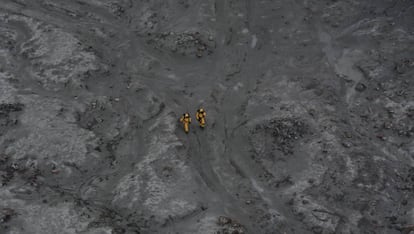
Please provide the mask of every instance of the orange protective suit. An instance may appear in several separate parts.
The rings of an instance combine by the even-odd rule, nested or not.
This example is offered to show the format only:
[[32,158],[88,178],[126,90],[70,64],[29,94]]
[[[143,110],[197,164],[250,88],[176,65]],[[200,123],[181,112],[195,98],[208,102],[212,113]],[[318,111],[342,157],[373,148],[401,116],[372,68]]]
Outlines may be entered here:
[[180,122],[184,123],[183,124],[185,133],[188,133],[189,131],[189,126],[191,123],[191,119],[189,114],[187,113],[186,113],[180,118]]
[[196,118],[198,121],[201,128],[204,128],[206,124],[206,113],[204,109],[203,108],[199,108],[201,109],[198,109],[196,114]]

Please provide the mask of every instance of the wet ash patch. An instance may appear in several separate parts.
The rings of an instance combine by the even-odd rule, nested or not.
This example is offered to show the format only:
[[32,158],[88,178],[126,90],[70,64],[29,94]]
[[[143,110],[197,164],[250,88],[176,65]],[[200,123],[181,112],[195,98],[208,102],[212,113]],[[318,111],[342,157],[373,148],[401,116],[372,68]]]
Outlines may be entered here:
[[17,117],[17,113],[23,110],[24,106],[23,104],[19,103],[4,103],[0,104],[0,136],[4,133],[7,128],[10,127],[17,125],[18,121]]
[[15,172],[17,168],[9,163],[9,157],[2,155],[0,159],[0,167],[1,181],[1,185],[4,186],[6,185],[13,179],[14,175]]
[[15,112],[21,111],[23,109],[24,105],[20,103],[16,103],[12,104],[9,103],[5,104],[0,104],[0,116],[4,116],[9,117],[10,115],[10,113]]

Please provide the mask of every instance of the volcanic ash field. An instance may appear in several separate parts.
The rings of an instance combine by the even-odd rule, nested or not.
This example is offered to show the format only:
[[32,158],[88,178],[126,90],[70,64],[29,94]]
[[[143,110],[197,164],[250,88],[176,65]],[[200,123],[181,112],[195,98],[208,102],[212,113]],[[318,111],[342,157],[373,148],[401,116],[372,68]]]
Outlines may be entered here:
[[[414,229],[414,2],[409,0],[138,0],[0,0],[0,234],[119,234],[123,233],[196,234],[309,234],[354,233],[407,234]],[[199,129],[194,113],[201,107],[207,111],[207,128]],[[187,135],[178,119],[188,111],[193,121]]]

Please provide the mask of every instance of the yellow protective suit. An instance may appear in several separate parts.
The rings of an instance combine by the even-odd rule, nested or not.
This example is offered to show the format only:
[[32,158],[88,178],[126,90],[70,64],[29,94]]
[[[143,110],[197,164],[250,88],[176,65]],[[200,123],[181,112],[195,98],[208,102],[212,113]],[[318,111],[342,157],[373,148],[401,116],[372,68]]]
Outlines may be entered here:
[[189,114],[187,113],[186,113],[180,118],[180,122],[184,123],[183,124],[185,133],[188,133],[189,131],[189,124],[191,123],[191,119]]
[[198,121],[201,128],[204,128],[206,124],[206,113],[204,109],[200,108],[201,109],[198,109],[196,114],[196,118]]

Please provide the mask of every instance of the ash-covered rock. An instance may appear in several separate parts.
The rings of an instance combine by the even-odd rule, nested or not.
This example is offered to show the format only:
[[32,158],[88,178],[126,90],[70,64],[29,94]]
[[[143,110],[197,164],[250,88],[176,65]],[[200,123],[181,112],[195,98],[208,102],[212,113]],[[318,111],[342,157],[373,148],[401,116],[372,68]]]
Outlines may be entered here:
[[9,221],[18,215],[16,211],[14,209],[6,207],[0,207],[0,232],[3,229],[5,229],[5,227]]
[[156,49],[163,51],[168,51],[172,53],[187,56],[203,57],[204,56],[213,53],[214,47],[214,42],[212,36],[207,36],[196,31],[197,32],[169,32],[154,34],[147,41],[147,43]]
[[370,59],[366,59],[359,61],[356,66],[361,72],[367,80],[373,80],[380,81],[394,76],[394,72],[392,68],[393,64],[387,61],[381,61]]
[[279,119],[274,119],[262,124],[258,124],[252,132],[253,136],[262,132],[271,137],[272,137],[273,141],[274,147],[279,150],[285,154],[292,154],[294,151],[294,143],[298,140],[303,137],[308,133],[309,129],[308,125],[299,118],[283,118]]
[[234,234],[244,234],[248,233],[245,231],[247,231],[245,227],[236,221],[231,219],[231,218],[225,216],[221,216],[219,217],[218,218],[217,223],[220,227],[218,231],[215,233],[220,234],[225,234],[229,233]]
[[355,89],[356,91],[361,92],[365,91],[367,88],[367,86],[363,83],[360,82],[356,84]]
[[313,233],[335,233],[341,219],[341,215],[335,212],[330,210],[315,202],[304,196],[299,196],[292,200],[292,207],[293,213],[302,221],[300,222],[306,223]]
[[409,72],[413,70],[414,70],[414,59],[410,59],[406,58],[407,59],[402,59],[402,60],[396,63],[395,67],[395,71],[399,74],[404,74]]

